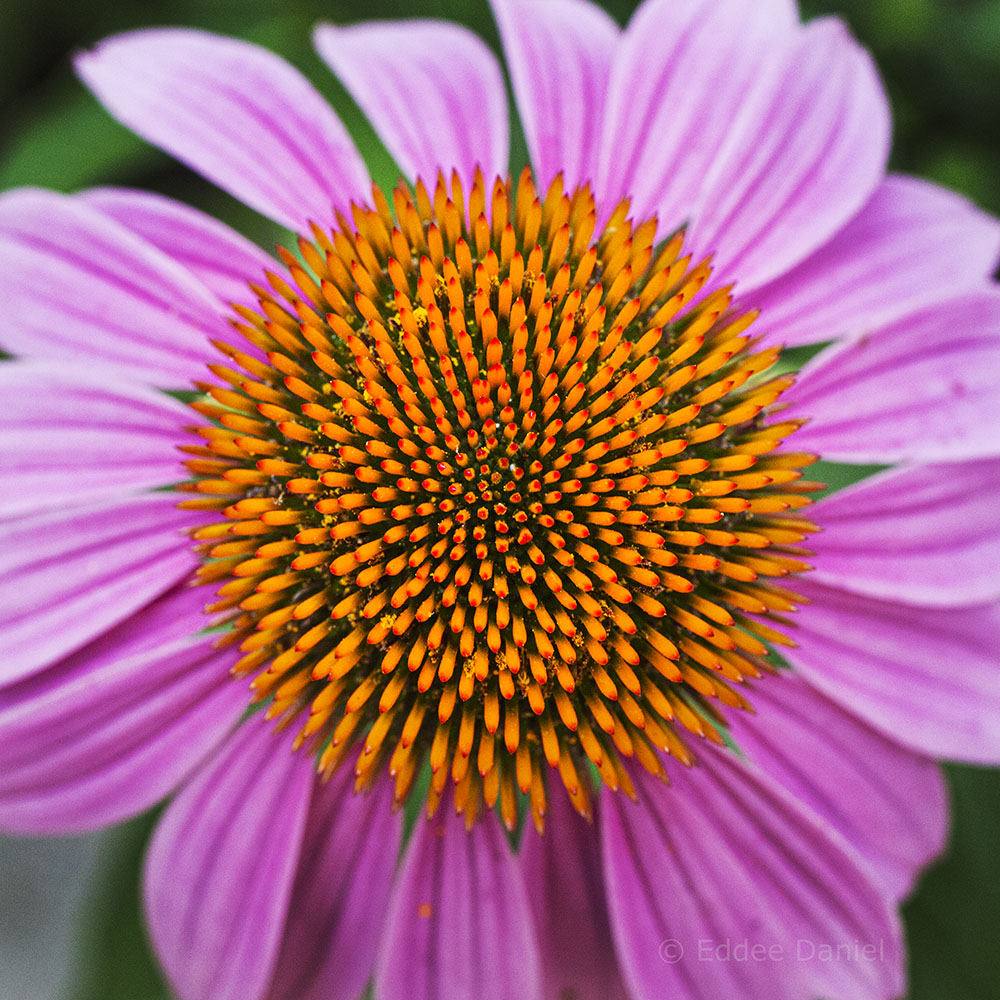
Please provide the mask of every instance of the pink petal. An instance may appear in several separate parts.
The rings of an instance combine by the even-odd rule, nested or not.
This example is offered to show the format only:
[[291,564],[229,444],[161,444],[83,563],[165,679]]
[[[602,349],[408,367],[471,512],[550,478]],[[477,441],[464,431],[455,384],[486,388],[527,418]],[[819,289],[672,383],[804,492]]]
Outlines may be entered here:
[[392,784],[382,781],[370,794],[354,795],[352,769],[344,766],[329,784],[316,784],[311,801],[302,850],[280,957],[268,1000],[357,1000],[371,975],[387,911],[402,831],[402,814],[392,808]]
[[531,828],[525,832],[520,853],[524,882],[528,889],[538,935],[542,967],[543,996],[548,1000],[572,997],[576,1000],[627,1000],[627,994],[618,969],[607,912],[607,903],[601,871],[600,845],[597,826],[581,818],[561,789],[555,789],[549,797],[545,834],[538,837]]
[[823,530],[809,540],[815,554],[812,579],[864,595],[915,604],[944,607],[985,603],[1000,596],[1000,521],[997,517],[996,495],[1000,477],[1000,459],[895,470],[870,478],[820,501],[809,514]]
[[76,69],[81,78],[119,121],[265,215],[294,230],[308,232],[308,222],[332,223],[334,206],[347,209],[351,200],[365,200],[369,191],[368,173],[348,134],[328,104],[297,70],[269,51],[243,41],[186,29],[153,29],[114,36],[76,57]]
[[936,185],[910,177],[892,176],[882,182],[864,208],[827,243],[792,270],[751,295],[746,304],[762,310],[761,324],[775,342],[796,346],[869,331],[930,304],[982,285],[995,271],[1000,255],[1000,224],[965,199]]
[[258,715],[247,721],[207,766],[186,786],[166,811],[152,839],[145,870],[145,905],[153,943],[178,1000],[263,1000],[275,968],[301,850],[314,775],[311,757],[291,753],[289,739],[275,732],[274,725]]
[[878,600],[822,585],[812,579],[797,582],[796,589],[813,602],[795,615],[797,646],[782,653],[810,683],[897,741],[931,756],[994,764],[1000,762],[1000,672],[996,653],[1000,648],[1000,606],[995,603],[976,607],[937,609],[905,605],[889,600]]
[[98,372],[95,366],[80,369],[53,362],[6,362],[0,366],[0,394],[4,401],[4,425],[0,430],[0,518],[21,515],[49,508],[59,508],[148,489],[186,479],[189,475],[181,464],[177,446],[189,436],[182,428],[193,421],[190,408],[146,386],[127,383],[115,372]]
[[612,61],[621,36],[620,29],[603,9],[587,0],[555,0],[542,4],[520,0],[491,0],[502,40],[537,185],[543,190],[562,171],[567,189],[596,180],[602,125]]
[[145,810],[171,791],[222,742],[250,701],[246,684],[229,678],[233,655],[213,650],[211,639],[193,634],[206,623],[202,612],[207,593],[182,585],[171,590],[87,646],[43,672],[0,689],[0,825],[9,830],[40,833],[75,832],[114,823]]
[[[666,788],[644,773],[638,776],[638,804],[606,792],[602,826],[604,859],[613,928],[624,974],[636,1000],[739,998],[743,1000],[804,1000],[825,995],[843,1000],[892,1000],[902,992],[904,958],[898,922],[888,900],[870,879],[867,868],[841,839],[769,778],[742,765],[732,753],[706,745],[699,748],[699,765],[693,768],[670,767],[671,787]],[[833,960],[823,960],[822,946],[849,949]],[[854,949],[867,948],[866,957],[853,958]]]
[[140,379],[163,388],[188,388],[192,379],[203,377],[205,358],[215,358],[207,339],[228,333],[217,299],[190,272],[110,218],[73,197],[32,189],[19,189],[0,196],[0,284],[5,312],[0,344],[14,354],[53,357],[82,366],[94,361],[118,367],[132,380]]
[[496,176],[506,177],[508,168],[508,113],[503,78],[494,54],[475,34],[455,24],[428,20],[408,20],[404,22],[372,22],[344,28],[324,24],[315,30],[314,43],[319,53],[344,84],[369,119],[407,177],[433,182],[440,167],[448,179],[454,167],[466,185],[470,184],[477,164],[482,168],[488,185]]
[[235,302],[253,308],[258,308],[257,298],[248,287],[248,281],[263,282],[265,269],[275,270],[281,267],[271,256],[230,228],[212,217],[172,199],[148,192],[121,188],[96,188],[81,192],[77,197],[117,221],[176,261],[193,274],[224,304]]
[[[731,733],[744,754],[843,836],[868,863],[895,899],[908,894],[920,869],[943,851],[948,825],[947,793],[942,773],[932,760],[891,741],[787,670],[781,676],[761,682],[747,692],[756,714],[733,712],[729,717]],[[806,619],[812,609],[805,607],[800,615]]]
[[376,1000],[541,1000],[539,956],[527,897],[518,867],[495,815],[487,811],[470,833],[445,800],[434,820],[418,821],[393,897],[376,973]]
[[730,128],[693,208],[690,247],[696,258],[714,252],[717,274],[727,280],[736,280],[742,292],[774,279],[821,246],[863,207],[883,178],[890,142],[889,107],[870,57],[856,44],[839,21],[823,20],[807,24],[791,46],[775,44],[756,84]]
[[755,80],[786,46],[798,20],[791,0],[646,0],[632,18],[615,53],[607,94],[607,110],[595,190],[607,207],[625,197],[631,197],[634,217],[642,219],[657,213],[664,233],[690,222],[690,212]]
[[17,681],[56,661],[102,635],[188,575],[198,563],[184,530],[199,520],[176,507],[177,495],[166,491],[45,512],[0,524],[0,587],[5,595],[0,605],[0,685]]
[[795,436],[795,447],[821,454],[826,460],[882,464],[901,462],[954,461],[1000,454],[1000,292],[985,290],[937,304],[858,339],[843,342],[808,365],[784,398],[790,405],[787,416],[809,418],[809,423]]

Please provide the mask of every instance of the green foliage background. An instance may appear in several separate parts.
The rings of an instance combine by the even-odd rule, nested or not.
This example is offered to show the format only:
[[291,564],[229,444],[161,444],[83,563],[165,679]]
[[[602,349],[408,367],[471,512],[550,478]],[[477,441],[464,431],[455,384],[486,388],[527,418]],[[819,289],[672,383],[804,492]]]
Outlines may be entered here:
[[[299,66],[332,101],[359,142],[378,181],[392,184],[396,169],[348,97],[320,63],[309,44],[310,28],[320,20],[343,22],[375,17],[438,16],[465,22],[497,47],[498,39],[485,0],[370,0],[365,5],[335,0],[7,0],[0,4],[0,189],[29,183],[68,191],[94,184],[123,184],[159,190],[218,215],[267,246],[279,235],[269,224],[115,124],[75,80],[69,66],[69,53],[113,32],[148,25],[191,25],[237,35],[273,48]],[[800,0],[806,16],[835,13],[845,17],[858,37],[873,51],[885,77],[896,119],[894,168],[928,177],[964,192],[990,211],[1000,214],[1000,0]],[[949,854],[926,876],[905,910],[910,947],[911,1000],[992,1000],[1000,996],[1000,964],[996,942],[1000,933],[1000,774],[968,767],[949,767],[955,821]],[[104,869],[80,917],[78,970],[70,1000],[165,1000],[167,994],[148,949],[138,902],[139,869],[152,818],[143,817],[117,830],[105,855]],[[605,0],[605,6],[622,22],[636,6],[633,0]]]

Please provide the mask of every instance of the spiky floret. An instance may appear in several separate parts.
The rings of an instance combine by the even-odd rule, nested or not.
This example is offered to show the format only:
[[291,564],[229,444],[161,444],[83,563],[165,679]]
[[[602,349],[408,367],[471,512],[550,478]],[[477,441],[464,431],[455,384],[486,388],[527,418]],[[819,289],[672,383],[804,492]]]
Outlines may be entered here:
[[624,202],[595,236],[598,212],[587,187],[566,194],[558,178],[540,199],[527,170],[516,184],[475,180],[466,202],[459,179],[394,190],[392,207],[380,192],[332,229],[298,241],[301,258],[282,250],[288,276],[268,275],[270,288],[253,286],[260,311],[238,308],[246,350],[218,343],[233,365],[209,365],[223,385],[202,383],[194,408],[212,420],[188,464],[196,478],[183,487],[206,495],[185,505],[220,511],[224,518],[196,533],[206,558],[200,574],[205,583],[225,580],[209,610],[226,614],[257,700],[270,700],[269,715],[302,725],[296,742],[317,751],[320,770],[330,773],[355,749],[358,790],[388,767],[401,803],[428,762],[432,811],[450,779],[470,825],[484,802],[513,828],[524,792],[537,826],[543,825],[547,776],[556,771],[579,811],[588,813],[595,773],[611,788],[634,794],[624,757],[663,776],[658,750],[690,762],[690,735],[721,742],[722,707],[746,708],[739,683],[766,670],[767,643],[787,641],[775,627],[800,599],[772,581],[807,568],[798,545],[813,528],[799,513],[811,488],[800,472],[815,456],[779,450],[797,422],[766,419],[791,378],[767,375],[780,350],[757,350],[748,332],[756,313],[734,310],[729,289],[705,290],[711,265],[682,257],[683,233],[656,244],[656,220],[633,226]]

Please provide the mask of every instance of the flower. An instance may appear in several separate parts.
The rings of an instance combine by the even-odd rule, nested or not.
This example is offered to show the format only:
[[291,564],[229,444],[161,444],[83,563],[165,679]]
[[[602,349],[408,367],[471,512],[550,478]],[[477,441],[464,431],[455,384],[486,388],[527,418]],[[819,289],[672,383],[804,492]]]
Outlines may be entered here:
[[[4,346],[17,357],[0,368],[9,417],[0,439],[4,467],[0,823],[24,833],[88,829],[140,812],[177,788],[149,847],[145,898],[154,945],[181,1000],[356,998],[373,976],[376,998],[896,997],[904,988],[897,904],[945,839],[946,801],[934,755],[989,763],[1000,758],[995,671],[1000,530],[991,496],[1000,472],[1000,299],[991,281],[1000,248],[998,225],[958,197],[919,181],[886,175],[889,112],[871,62],[836,20],[801,25],[789,0],[648,0],[623,32],[583,0],[496,0],[495,8],[532,166],[509,181],[506,97],[500,67],[466,30],[433,21],[318,29],[316,46],[365,111],[408,180],[383,195],[329,107],[288,64],[250,44],[189,31],[149,31],[112,38],[78,59],[78,73],[118,119],[298,235],[278,261],[194,209],[142,192],[103,188],[69,196],[24,189],[0,197]],[[896,466],[812,504],[803,471],[816,460]],[[406,800],[426,805],[397,866]],[[830,343],[793,378],[787,348]]]

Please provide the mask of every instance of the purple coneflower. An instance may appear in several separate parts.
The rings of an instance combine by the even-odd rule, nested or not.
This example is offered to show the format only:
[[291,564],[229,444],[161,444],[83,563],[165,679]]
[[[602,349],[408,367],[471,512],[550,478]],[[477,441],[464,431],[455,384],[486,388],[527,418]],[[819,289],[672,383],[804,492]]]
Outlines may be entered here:
[[[259,47],[189,30],[154,30],[112,38],[78,59],[79,75],[119,120],[295,234],[274,259],[218,222],[162,197],[129,190],[13,191],[0,198],[0,273],[4,392],[0,820],[8,830],[42,833],[91,829],[139,813],[176,789],[151,844],[144,883],[152,941],[180,1000],[353,1000],[373,981],[376,1000],[893,999],[905,989],[897,904],[946,837],[946,799],[934,757],[998,761],[1000,301],[991,280],[1000,249],[998,224],[952,193],[886,172],[890,115],[872,62],[835,19],[800,25],[793,0],[647,0],[624,31],[584,0],[494,0],[532,167],[510,174],[504,76],[484,43],[457,26],[429,21],[317,29],[315,44],[372,122],[407,179],[379,191],[335,114],[295,69]],[[816,502],[806,471],[819,458],[897,467]],[[783,348],[831,343],[795,376]],[[404,847],[401,805],[422,807]]]

